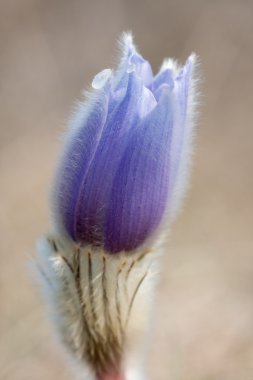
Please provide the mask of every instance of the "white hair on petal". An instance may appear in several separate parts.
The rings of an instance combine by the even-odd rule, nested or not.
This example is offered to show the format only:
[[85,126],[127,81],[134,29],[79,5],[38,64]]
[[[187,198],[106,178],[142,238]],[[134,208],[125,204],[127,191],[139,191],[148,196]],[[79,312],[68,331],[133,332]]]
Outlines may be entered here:
[[115,68],[114,82],[114,86],[115,86],[119,83],[122,76],[126,73],[129,63],[129,51],[135,52],[136,54],[137,50],[137,49],[134,43],[132,34],[129,30],[128,32],[123,32],[120,37],[118,41],[117,58],[115,63],[116,69]]
[[123,51],[127,52],[127,49],[130,47],[134,47],[133,39],[133,35],[131,31],[126,31],[128,32],[123,32],[119,40],[119,45],[122,47]]
[[182,67],[178,64],[177,60],[170,58],[166,58],[163,62],[161,66],[159,72],[163,71],[167,69],[170,69],[173,73],[175,77],[179,71],[181,68]]
[[188,59],[191,61],[190,71],[191,69],[189,82],[188,95],[187,106],[184,136],[180,162],[171,201],[172,207],[170,214],[171,219],[174,219],[182,204],[182,200],[184,196],[189,185],[189,178],[191,169],[192,161],[192,157],[194,146],[193,147],[194,137],[194,130],[197,122],[198,112],[198,103],[199,99],[198,84],[199,80],[198,71],[198,58],[196,54],[192,53]]

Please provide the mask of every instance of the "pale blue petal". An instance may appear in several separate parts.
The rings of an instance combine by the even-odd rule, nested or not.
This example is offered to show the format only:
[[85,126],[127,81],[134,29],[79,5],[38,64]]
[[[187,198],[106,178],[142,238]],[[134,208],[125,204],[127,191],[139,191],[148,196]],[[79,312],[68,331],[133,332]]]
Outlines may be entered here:
[[157,227],[160,223],[166,206],[169,182],[169,153],[171,136],[173,124],[173,106],[170,97],[169,90],[161,98],[158,105],[141,123],[133,132],[131,139],[121,161],[114,179],[112,191],[110,196],[106,219],[105,246],[108,251],[114,253],[124,250],[129,251],[140,245]]
[[167,68],[158,73],[155,77],[152,83],[152,87],[151,88],[153,92],[156,92],[159,88],[161,86],[165,85],[165,84],[172,90],[174,86],[174,84],[173,71]]
[[109,90],[104,89],[87,114],[87,110],[80,110],[81,116],[78,121],[78,125],[74,125],[66,144],[61,162],[57,173],[53,195],[54,203],[55,215],[58,220],[58,224],[68,232],[72,238],[75,238],[76,203],[79,196],[80,187],[81,183],[87,174],[92,163],[103,132],[107,116],[109,99]]
[[190,57],[187,61],[185,66],[180,70],[175,80],[175,95],[177,107],[175,111],[176,112],[175,119],[175,126],[173,131],[171,151],[171,174],[172,178],[171,183],[172,187],[175,184],[179,169],[180,162],[181,162],[184,143],[187,133],[186,129],[189,125],[187,118],[189,110],[188,103],[189,99],[189,95],[190,81],[192,78],[192,72],[194,63]]
[[147,86],[147,88],[151,82],[152,84],[153,79],[153,75],[151,66],[148,61],[144,60],[138,53],[136,53],[132,55],[130,59],[130,64],[134,65],[134,69],[138,76],[142,79],[144,86]]
[[133,73],[127,75],[129,79],[126,93],[123,99],[112,112],[108,115],[105,127],[88,172],[84,179],[83,177],[79,189],[78,196],[76,200],[75,215],[75,224],[74,228],[75,240],[89,242],[95,244],[101,244],[104,238],[103,237],[104,216],[114,176],[128,141],[130,130],[139,122],[138,107],[140,97],[142,89],[142,84],[135,74]]

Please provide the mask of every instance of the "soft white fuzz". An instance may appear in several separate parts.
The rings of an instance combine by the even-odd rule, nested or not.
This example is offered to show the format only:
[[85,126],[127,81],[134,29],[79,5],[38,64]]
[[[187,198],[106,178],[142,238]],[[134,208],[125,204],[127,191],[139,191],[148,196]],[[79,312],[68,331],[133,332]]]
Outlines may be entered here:
[[108,255],[99,248],[95,248],[90,246],[82,247],[72,242],[56,236],[48,236],[38,243],[37,268],[41,278],[50,309],[51,316],[60,339],[78,362],[82,364],[90,374],[88,379],[94,379],[108,370],[117,371],[120,367],[125,374],[127,380],[140,379],[141,353],[145,344],[144,340],[150,325],[150,318],[158,260],[159,256],[158,247],[142,249],[131,255],[123,253],[116,255]]

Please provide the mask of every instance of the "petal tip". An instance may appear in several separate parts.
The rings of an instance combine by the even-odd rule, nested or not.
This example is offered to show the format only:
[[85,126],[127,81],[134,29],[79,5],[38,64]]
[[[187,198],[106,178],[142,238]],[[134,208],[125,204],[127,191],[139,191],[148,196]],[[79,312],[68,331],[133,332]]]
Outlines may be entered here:
[[176,60],[172,58],[166,58],[163,62],[160,69],[160,72],[165,70],[167,69],[171,70],[174,74],[175,75],[177,74],[180,68],[178,63],[177,60]]
[[105,85],[109,79],[112,75],[112,70],[108,68],[103,70],[97,74],[95,76],[93,79],[92,84],[91,84],[94,89],[102,89]]
[[185,65],[185,67],[190,67],[191,70],[194,70],[195,67],[198,66],[198,55],[194,52],[193,51],[187,59]]
[[127,31],[122,33],[120,38],[119,40],[119,44],[120,50],[122,53],[123,57],[127,57],[130,55],[128,54],[136,51],[136,49],[133,40],[133,35],[131,31]]

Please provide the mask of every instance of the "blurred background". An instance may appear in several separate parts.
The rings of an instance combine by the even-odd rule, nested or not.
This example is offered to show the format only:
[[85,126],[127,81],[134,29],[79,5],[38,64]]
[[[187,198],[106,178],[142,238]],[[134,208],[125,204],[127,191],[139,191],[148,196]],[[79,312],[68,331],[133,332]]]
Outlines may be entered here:
[[156,323],[147,370],[153,380],[253,380],[253,374],[253,182],[253,42],[253,2],[245,0],[191,0],[187,1],[153,0],[0,0],[0,185],[1,193],[0,216],[0,380],[71,380],[73,376],[60,349],[53,337],[39,290],[33,279],[28,263],[35,251],[35,240],[48,230],[48,194],[62,134],[74,102],[99,70],[114,65],[117,56],[116,41],[123,30],[132,30],[141,52],[152,64],[155,72],[165,56],[172,56],[183,62],[193,50],[200,56],[202,82],[201,115],[198,126],[192,183],[183,211],[174,225],[164,260],[156,307]]

